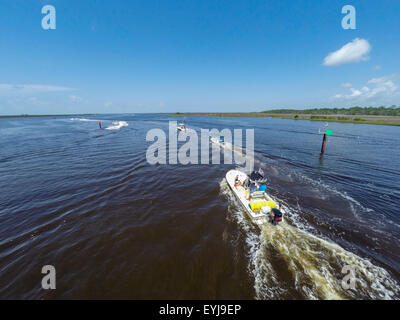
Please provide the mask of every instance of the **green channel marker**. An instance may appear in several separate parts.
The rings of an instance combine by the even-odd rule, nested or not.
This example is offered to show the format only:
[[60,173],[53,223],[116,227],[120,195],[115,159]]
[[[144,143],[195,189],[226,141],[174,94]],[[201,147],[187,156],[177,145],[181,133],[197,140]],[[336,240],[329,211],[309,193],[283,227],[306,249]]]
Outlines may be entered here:
[[326,133],[324,134],[328,135],[332,135],[332,130],[326,130]]

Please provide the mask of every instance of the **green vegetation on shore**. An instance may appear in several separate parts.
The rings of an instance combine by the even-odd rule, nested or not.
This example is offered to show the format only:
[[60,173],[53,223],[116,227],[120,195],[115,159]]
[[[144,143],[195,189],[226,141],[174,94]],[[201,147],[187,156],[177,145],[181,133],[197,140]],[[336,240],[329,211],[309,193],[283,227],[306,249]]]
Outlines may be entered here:
[[[343,113],[341,114],[317,114],[303,113],[307,110],[285,110],[287,113],[261,112],[235,113],[174,113],[169,115],[180,116],[199,116],[222,117],[239,117],[270,118],[291,119],[298,120],[321,121],[332,122],[353,123],[364,124],[385,125],[400,126],[400,116],[366,115],[368,114],[360,115],[352,115]],[[325,110],[324,108],[319,110]],[[342,110],[341,108],[336,110]]]
[[345,108],[319,108],[299,110],[289,109],[283,109],[271,110],[263,111],[263,113],[282,114],[295,114],[330,115],[334,115],[338,114],[343,115],[364,115],[387,116],[400,116],[400,107],[395,106],[387,107],[357,107]]

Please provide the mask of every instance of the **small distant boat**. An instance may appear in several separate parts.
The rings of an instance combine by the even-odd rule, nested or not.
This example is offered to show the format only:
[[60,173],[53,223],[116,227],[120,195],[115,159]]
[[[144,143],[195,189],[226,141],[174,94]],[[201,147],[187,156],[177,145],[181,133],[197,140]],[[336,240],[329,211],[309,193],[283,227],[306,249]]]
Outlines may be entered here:
[[179,123],[177,127],[177,131],[185,132],[189,132],[192,130],[187,128],[185,122],[186,124],[186,117],[184,117],[184,119],[183,123]]
[[241,157],[245,157],[247,156],[243,154],[243,148],[235,145],[233,145],[225,140],[224,136],[220,135],[218,136],[212,137],[210,140],[212,144],[213,144],[221,148],[222,149],[226,149],[231,151],[237,154]]
[[223,136],[219,135],[221,136],[216,136],[211,138],[211,143],[213,143],[223,148],[232,148],[232,144],[228,142],[225,141],[224,136]]
[[187,130],[187,129],[184,123],[180,123],[177,128],[178,131],[182,131],[183,132]]
[[180,123],[177,127],[177,131],[180,132],[184,132],[188,134],[193,133],[195,133],[195,130],[187,127],[186,126],[184,123]]
[[247,213],[253,222],[259,225],[266,223],[271,223],[275,225],[283,220],[283,214],[279,208],[279,206],[267,193],[267,186],[261,182],[263,178],[263,172],[257,172],[255,171],[249,176],[242,172],[237,170],[229,170],[226,175],[226,179],[230,188],[240,202]]

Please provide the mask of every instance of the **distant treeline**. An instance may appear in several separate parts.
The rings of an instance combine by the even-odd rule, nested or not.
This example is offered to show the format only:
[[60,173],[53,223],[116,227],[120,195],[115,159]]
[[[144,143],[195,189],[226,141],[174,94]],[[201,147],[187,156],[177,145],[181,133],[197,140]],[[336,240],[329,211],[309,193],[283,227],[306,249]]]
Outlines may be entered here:
[[30,118],[49,117],[65,117],[84,116],[92,116],[97,114],[92,114],[86,113],[88,114],[57,114],[51,115],[53,114],[45,115],[31,115],[27,114],[15,115],[0,115],[0,118]]
[[395,106],[389,107],[361,107],[355,106],[357,107],[345,108],[318,108],[301,110],[287,109],[283,109],[271,110],[263,111],[263,113],[286,114],[305,114],[328,115],[336,114],[349,115],[371,115],[394,116],[400,116],[400,107]]

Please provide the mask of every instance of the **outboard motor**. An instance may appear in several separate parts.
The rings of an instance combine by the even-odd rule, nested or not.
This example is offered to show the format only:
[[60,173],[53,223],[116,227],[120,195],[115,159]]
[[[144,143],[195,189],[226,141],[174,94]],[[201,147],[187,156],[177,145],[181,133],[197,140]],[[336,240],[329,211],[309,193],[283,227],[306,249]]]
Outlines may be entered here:
[[283,216],[281,211],[275,208],[273,208],[272,211],[272,223],[275,225],[280,222],[282,221],[282,216]]
[[262,179],[264,177],[259,173],[260,172],[254,171],[250,174],[250,179],[254,181],[257,181]]

